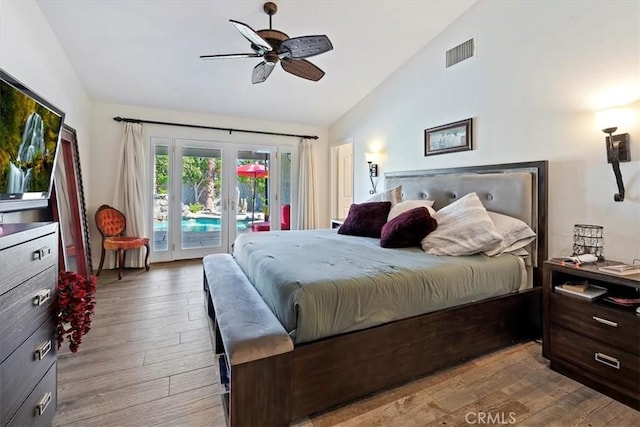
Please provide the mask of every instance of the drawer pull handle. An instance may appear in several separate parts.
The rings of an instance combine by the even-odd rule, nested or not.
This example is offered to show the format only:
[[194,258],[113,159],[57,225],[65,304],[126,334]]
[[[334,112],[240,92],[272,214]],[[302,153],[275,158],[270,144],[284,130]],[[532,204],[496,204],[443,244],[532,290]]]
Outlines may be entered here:
[[35,355],[37,360],[42,360],[48,353],[51,349],[52,347],[51,340],[47,340],[38,346],[35,351]]
[[595,316],[592,316],[593,320],[602,324],[613,327],[617,327],[619,325],[615,322],[611,321]]
[[34,259],[37,260],[42,260],[50,255],[51,255],[51,249],[47,246],[46,246],[39,249],[34,252]]
[[38,416],[41,416],[44,412],[48,406],[51,401],[52,397],[52,396],[51,392],[47,392],[38,403],[37,408]]
[[50,299],[51,295],[51,290],[49,289],[45,289],[37,293],[33,300],[33,304],[37,306],[41,305],[45,302]]
[[620,361],[617,359],[602,353],[595,353],[594,357],[596,361],[616,369],[620,369]]

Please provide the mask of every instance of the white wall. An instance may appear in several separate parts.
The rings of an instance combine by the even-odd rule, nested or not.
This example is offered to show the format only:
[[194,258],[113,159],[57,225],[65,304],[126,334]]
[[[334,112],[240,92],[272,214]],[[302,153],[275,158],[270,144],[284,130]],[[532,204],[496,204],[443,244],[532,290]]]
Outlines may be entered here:
[[[19,1],[0,0],[0,67],[66,113],[65,123],[76,129],[83,172],[83,178],[92,242],[94,264],[99,260],[100,238],[93,220],[97,207],[104,203],[112,203],[122,125],[112,120],[116,115],[163,121],[173,121],[223,127],[244,128],[296,134],[315,134],[321,138],[314,144],[317,163],[321,171],[319,182],[319,213],[323,226],[329,227],[329,187],[327,170],[329,162],[327,128],[180,112],[121,105],[93,104],[57,39],[36,3],[30,0]],[[145,134],[228,141],[232,142],[273,143],[273,138],[236,133],[232,135],[219,132],[180,128],[144,125]],[[31,220],[35,217],[12,213],[4,215],[7,222]]]
[[[92,103],[66,55],[37,4],[32,1],[16,1],[0,0],[0,67],[51,103],[66,113],[65,123],[76,129],[81,163],[85,169],[88,164],[90,141],[89,127],[92,107]],[[86,176],[84,180],[85,185],[89,185],[92,177]]]
[[[322,226],[329,227],[330,212],[329,207],[329,176],[324,170],[328,170],[329,159],[328,138],[328,128],[322,127],[254,120],[234,117],[217,116],[195,113],[173,111],[134,106],[96,103],[93,110],[92,125],[92,143],[90,162],[95,166],[90,173],[93,178],[88,190],[91,196],[88,206],[88,212],[91,219],[100,205],[112,203],[118,163],[119,149],[121,143],[123,124],[112,120],[117,116],[158,121],[184,123],[218,127],[244,129],[295,134],[316,135],[320,138],[314,141],[315,157],[320,170],[319,177],[319,214]],[[299,139],[295,138],[248,134],[236,132],[231,135],[227,132],[210,130],[148,124],[143,124],[143,135],[148,142],[151,136],[169,137],[252,144],[297,144]],[[92,220],[92,250],[95,266],[99,261],[100,236]]]
[[[577,223],[604,225],[606,258],[629,262],[640,257],[640,94],[640,1],[585,2],[567,1],[541,2],[497,2],[480,0],[354,108],[330,127],[329,141],[338,141],[354,137],[355,201],[367,199],[369,187],[365,151],[382,151],[381,172],[541,160],[550,160],[549,211],[550,256],[571,253],[573,225]],[[594,111],[611,106],[629,104],[636,122],[618,132],[630,132],[632,162],[620,164],[626,188],[626,201],[617,204],[612,198],[617,189],[611,167],[606,162],[603,133],[595,126]],[[468,118],[474,117],[474,151],[424,157],[424,129]],[[445,51],[472,37],[476,40],[476,57],[445,69]]]

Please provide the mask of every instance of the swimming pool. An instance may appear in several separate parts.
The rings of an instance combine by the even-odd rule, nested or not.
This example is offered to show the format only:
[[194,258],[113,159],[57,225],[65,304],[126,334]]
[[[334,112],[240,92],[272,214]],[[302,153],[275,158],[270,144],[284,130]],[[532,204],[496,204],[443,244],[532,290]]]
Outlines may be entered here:
[[[183,218],[181,222],[181,227],[183,232],[211,232],[220,231],[221,226],[220,225],[221,219],[218,217],[200,217],[198,218]],[[153,230],[155,231],[166,231],[168,226],[168,221],[154,221]],[[237,229],[242,230],[247,229],[250,219],[237,219]]]

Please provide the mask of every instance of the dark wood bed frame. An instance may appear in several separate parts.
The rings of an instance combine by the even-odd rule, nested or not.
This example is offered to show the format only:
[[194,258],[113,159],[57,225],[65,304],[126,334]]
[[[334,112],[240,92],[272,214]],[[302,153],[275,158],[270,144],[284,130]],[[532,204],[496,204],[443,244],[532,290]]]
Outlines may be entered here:
[[[547,256],[547,161],[432,170],[427,173],[436,175],[449,174],[486,173],[526,170],[534,175],[535,228],[537,233],[537,250],[533,265],[533,288],[511,294],[401,320],[359,331],[344,334],[294,346],[293,351],[230,367],[231,389],[224,397],[229,424],[233,426],[270,425],[288,425],[292,420],[342,404],[371,393],[401,384],[447,366],[459,363],[517,342],[538,337],[540,333],[540,316],[542,265]],[[206,295],[216,351],[222,353],[224,349],[210,295]]]

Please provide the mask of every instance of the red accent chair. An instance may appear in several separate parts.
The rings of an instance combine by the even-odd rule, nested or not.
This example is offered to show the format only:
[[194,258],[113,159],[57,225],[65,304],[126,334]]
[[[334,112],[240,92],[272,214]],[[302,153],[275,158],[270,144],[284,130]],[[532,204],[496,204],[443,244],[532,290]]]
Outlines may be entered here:
[[96,276],[99,276],[103,267],[106,250],[112,250],[117,252],[116,262],[116,266],[119,267],[118,278],[120,280],[122,276],[122,270],[125,259],[125,253],[127,249],[137,249],[142,247],[146,247],[145,267],[148,272],[149,266],[148,262],[149,256],[149,238],[139,237],[124,236],[126,228],[126,218],[119,210],[107,205],[100,206],[95,215],[97,227],[102,236],[102,246],[100,264]]
[[[290,230],[290,204],[282,204],[281,207],[281,230]],[[261,222],[252,224],[251,229],[253,232],[270,231],[270,221]]]

